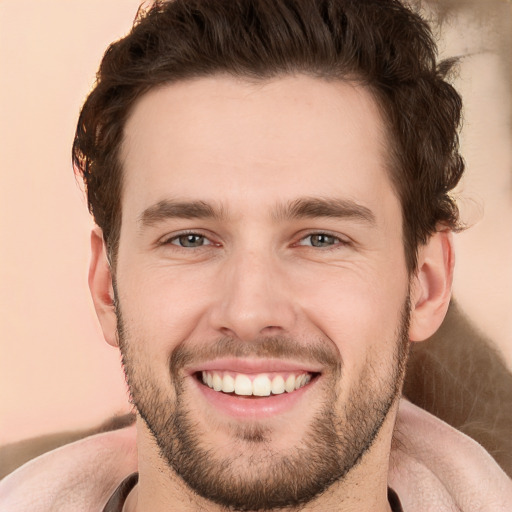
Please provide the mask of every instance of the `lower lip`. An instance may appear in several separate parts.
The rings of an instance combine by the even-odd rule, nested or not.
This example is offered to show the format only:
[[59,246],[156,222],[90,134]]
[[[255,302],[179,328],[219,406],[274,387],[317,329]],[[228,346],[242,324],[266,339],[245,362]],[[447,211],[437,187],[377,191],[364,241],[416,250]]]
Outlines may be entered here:
[[195,383],[207,402],[216,409],[238,419],[257,419],[270,417],[284,413],[292,409],[315,385],[319,378],[315,378],[306,385],[290,393],[284,393],[276,395],[271,395],[267,397],[247,397],[229,394],[214,390],[203,384],[194,378]]

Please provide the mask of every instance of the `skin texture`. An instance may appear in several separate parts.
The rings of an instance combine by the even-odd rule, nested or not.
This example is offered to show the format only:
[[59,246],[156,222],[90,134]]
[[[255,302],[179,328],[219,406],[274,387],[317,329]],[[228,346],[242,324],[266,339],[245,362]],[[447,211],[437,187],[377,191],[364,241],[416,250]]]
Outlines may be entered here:
[[[172,408],[180,404],[195,427],[196,440],[219,463],[228,464],[241,484],[257,480],[267,445],[277,459],[302,447],[326,398],[339,425],[343,426],[345,408],[366,378],[373,397],[381,404],[390,400],[389,389],[402,382],[396,359],[405,304],[412,303],[408,338],[417,342],[433,334],[443,319],[449,299],[453,264],[451,236],[440,229],[419,252],[419,268],[411,280],[407,273],[403,251],[400,206],[386,172],[386,134],[380,114],[370,94],[358,85],[296,76],[255,84],[220,76],[166,86],[149,92],[138,102],[126,126],[123,153],[122,225],[116,275],[111,275],[100,230],[93,232],[90,286],[106,340],[116,346],[120,337],[133,399],[142,406],[148,395],[165,397]],[[258,360],[265,339],[294,340],[294,355],[279,354],[281,359],[295,365],[301,358],[320,375],[288,411],[266,417],[245,417],[234,420],[205,399],[186,361],[173,367],[173,357],[179,349],[191,354],[203,351],[205,361],[194,361],[194,370],[209,362],[219,341],[227,338],[247,348],[241,359]],[[375,428],[373,443],[351,470],[304,510],[354,509],[388,510],[386,491],[390,447],[397,401],[388,411],[384,408],[370,419]],[[172,505],[182,510],[217,509],[183,482],[161,456],[148,426],[139,416],[137,423],[140,483],[129,503],[129,510],[163,510]],[[341,373],[332,372],[307,352],[313,346],[322,346],[340,362]],[[208,204],[215,214],[203,215],[168,215],[178,204]],[[257,428],[266,433],[267,444],[252,443],[235,434]],[[319,200],[329,200],[345,208],[335,216],[318,210]],[[290,215],[290,205],[309,200],[308,215]],[[183,233],[199,235],[196,247],[181,247]],[[312,235],[327,234],[325,246],[314,248]],[[123,320],[122,336],[118,336],[120,312]]]

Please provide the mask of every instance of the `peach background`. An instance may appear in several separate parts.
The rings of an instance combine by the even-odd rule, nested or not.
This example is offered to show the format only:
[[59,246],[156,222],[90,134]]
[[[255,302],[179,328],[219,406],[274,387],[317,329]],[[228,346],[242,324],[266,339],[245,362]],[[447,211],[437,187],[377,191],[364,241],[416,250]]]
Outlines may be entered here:
[[[88,242],[91,223],[80,187],[75,182],[70,163],[70,151],[78,110],[93,82],[96,69],[106,45],[129,30],[140,0],[24,0],[0,0],[0,230],[1,234],[0,279],[0,444],[59,430],[92,426],[112,414],[129,409],[117,352],[103,342],[87,290]],[[512,219],[511,91],[502,56],[495,54],[501,40],[494,35],[493,23],[502,21],[502,10],[494,20],[492,10],[482,18],[464,9],[458,19],[444,23],[442,48],[446,55],[477,53],[463,61],[457,84],[467,102],[462,143],[469,171],[460,189],[465,218],[477,225],[457,237],[458,257],[455,294],[476,323],[497,342],[512,365]]]

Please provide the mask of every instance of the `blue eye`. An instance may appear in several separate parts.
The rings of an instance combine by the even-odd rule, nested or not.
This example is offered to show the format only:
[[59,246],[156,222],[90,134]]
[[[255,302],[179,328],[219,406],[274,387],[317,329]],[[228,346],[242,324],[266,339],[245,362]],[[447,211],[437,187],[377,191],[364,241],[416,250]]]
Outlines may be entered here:
[[343,242],[339,238],[332,235],[327,234],[323,233],[319,233],[310,235],[302,239],[299,243],[299,245],[317,247],[315,248],[330,247],[336,245]]
[[169,240],[168,243],[182,247],[187,248],[194,248],[212,244],[207,238],[203,236],[198,234],[191,233],[187,234],[180,235]]

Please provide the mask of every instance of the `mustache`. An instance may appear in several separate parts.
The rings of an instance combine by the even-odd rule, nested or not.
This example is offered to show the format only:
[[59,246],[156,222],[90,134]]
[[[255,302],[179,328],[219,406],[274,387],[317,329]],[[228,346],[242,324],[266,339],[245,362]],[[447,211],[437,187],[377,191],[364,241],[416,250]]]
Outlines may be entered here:
[[233,337],[221,337],[214,342],[200,345],[193,345],[189,342],[185,341],[181,343],[173,350],[169,361],[172,374],[176,376],[179,370],[185,367],[199,364],[203,362],[219,358],[247,358],[251,357],[258,358],[291,359],[306,363],[319,363],[325,367],[330,368],[334,371],[340,371],[342,363],[341,355],[333,343],[324,339],[314,339],[302,343],[290,337],[273,336],[249,341],[241,341]]

